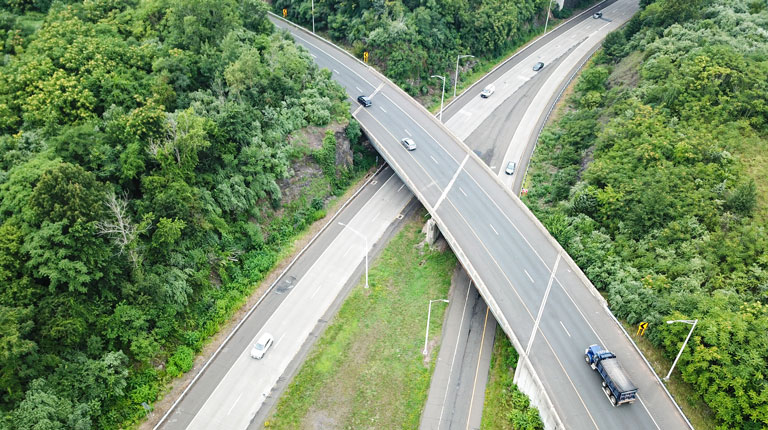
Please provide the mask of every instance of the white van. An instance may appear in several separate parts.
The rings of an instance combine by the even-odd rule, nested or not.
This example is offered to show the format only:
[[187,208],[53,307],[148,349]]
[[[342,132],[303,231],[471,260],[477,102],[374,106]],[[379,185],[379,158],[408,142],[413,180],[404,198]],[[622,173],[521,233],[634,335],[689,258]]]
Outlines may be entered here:
[[481,98],[487,98],[491,96],[495,91],[495,86],[493,85],[489,85],[484,88],[480,94]]

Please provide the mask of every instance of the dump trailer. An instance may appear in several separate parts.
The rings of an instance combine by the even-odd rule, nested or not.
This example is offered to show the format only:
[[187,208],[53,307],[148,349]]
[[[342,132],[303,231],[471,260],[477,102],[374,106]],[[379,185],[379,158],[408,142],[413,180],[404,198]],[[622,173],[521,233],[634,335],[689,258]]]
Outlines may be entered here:
[[592,369],[597,371],[603,379],[602,384],[603,391],[614,406],[616,406],[626,403],[633,403],[637,397],[637,388],[631,381],[617,360],[616,355],[599,345],[595,344],[588,347],[585,352],[585,359]]

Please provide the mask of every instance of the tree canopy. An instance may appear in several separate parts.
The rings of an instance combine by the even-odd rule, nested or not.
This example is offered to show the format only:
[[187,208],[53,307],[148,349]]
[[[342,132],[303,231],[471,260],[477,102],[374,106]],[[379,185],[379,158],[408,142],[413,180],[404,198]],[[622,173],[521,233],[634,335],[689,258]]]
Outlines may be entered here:
[[765,224],[768,217],[768,189],[764,186],[768,159],[764,153],[768,137],[768,47],[764,29],[768,27],[768,9],[746,0],[683,2],[661,0],[649,3],[623,30],[610,34],[603,49],[579,79],[567,113],[542,133],[531,171],[533,184],[526,201],[609,301],[613,313],[630,323],[651,322],[647,335],[672,361],[691,327],[683,324],[663,324],[668,319],[700,319],[676,370],[711,409],[720,428],[758,429],[768,426],[768,237]]
[[[322,127],[349,121],[347,95],[284,33],[276,32],[266,16],[268,7],[263,1],[102,0],[55,3],[43,0],[0,0],[0,46],[5,56],[0,66],[0,428],[29,429],[123,428],[147,414],[141,405],[155,401],[164,382],[190,369],[195,353],[273,265],[281,248],[300,229],[323,215],[324,200],[343,186],[350,173],[334,165],[326,177],[318,165],[320,181],[285,199],[282,184],[292,177],[294,163],[324,159],[325,154],[294,142],[290,135],[310,125]],[[359,125],[349,127],[355,145],[360,137]]]

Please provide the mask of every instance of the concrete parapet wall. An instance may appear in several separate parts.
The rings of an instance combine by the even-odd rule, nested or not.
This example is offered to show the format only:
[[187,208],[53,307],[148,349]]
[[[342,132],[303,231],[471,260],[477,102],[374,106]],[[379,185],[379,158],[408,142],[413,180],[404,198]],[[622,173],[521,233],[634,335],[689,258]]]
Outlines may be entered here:
[[530,364],[529,360],[523,358],[522,353],[517,365],[513,381],[517,386],[520,391],[528,396],[532,405],[537,408],[545,429],[550,430],[564,430],[565,428],[556,413],[540,382]]

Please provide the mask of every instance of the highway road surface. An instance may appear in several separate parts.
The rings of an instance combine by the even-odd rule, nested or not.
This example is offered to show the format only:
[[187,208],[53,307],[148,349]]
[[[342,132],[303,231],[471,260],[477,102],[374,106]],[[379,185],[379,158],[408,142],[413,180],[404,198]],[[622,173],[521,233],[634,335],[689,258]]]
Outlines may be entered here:
[[[353,231],[363,234],[372,248],[378,249],[377,242],[391,232],[393,221],[399,219],[413,195],[389,168],[379,173],[351,204],[339,215],[285,274],[281,277],[276,286],[237,331],[167,418],[157,426],[164,429],[243,429],[260,423],[254,420],[265,401],[271,405],[274,401],[273,390],[280,386],[279,379],[290,371],[289,366],[296,366],[294,360],[307,342],[312,343],[317,334],[313,332],[337,299],[350,280],[355,284],[360,278],[366,242]],[[252,359],[248,353],[258,337],[266,331],[274,335],[275,343],[261,360]]]
[[[330,44],[282,20],[274,19],[276,25],[291,32],[298,43],[304,46],[319,65],[332,71],[334,78],[346,88],[352,100],[362,94],[370,96],[374,104],[368,108],[358,107],[354,113],[379,151],[430,212],[505,331],[535,372],[563,427],[568,429],[597,428],[682,429],[690,426],[664,389],[659,380],[620,328],[601,298],[578,268],[524,206],[486,165],[430,114],[398,88],[371,69]],[[600,388],[600,378],[583,361],[584,347],[599,342],[617,353],[640,392],[640,403],[627,407],[612,408]],[[406,151],[399,142],[404,137],[411,137],[419,145],[416,151]],[[611,6],[628,4],[636,6],[636,2],[618,1]],[[608,32],[609,25],[597,31]]]
[[451,300],[448,306],[442,331],[442,338],[426,404],[421,417],[420,430],[474,430],[480,428],[484,402],[484,398],[494,340],[496,321],[466,273],[459,267],[456,271],[452,280]]

